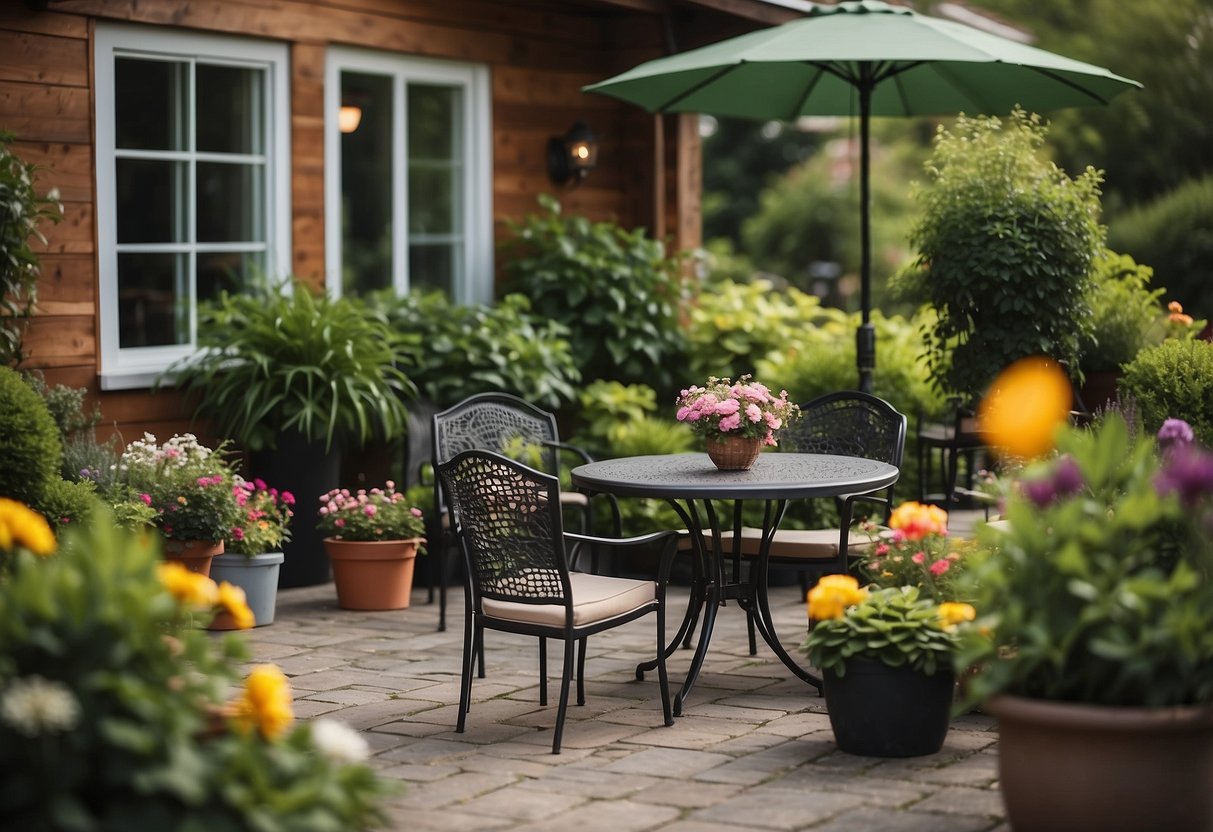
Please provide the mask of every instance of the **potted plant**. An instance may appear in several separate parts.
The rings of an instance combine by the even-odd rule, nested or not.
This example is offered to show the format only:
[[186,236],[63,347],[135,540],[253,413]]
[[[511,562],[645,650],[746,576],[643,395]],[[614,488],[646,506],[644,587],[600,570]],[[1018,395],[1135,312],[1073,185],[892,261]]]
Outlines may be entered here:
[[[290,539],[289,525],[293,514],[294,496],[289,492],[270,487],[261,479],[249,481],[237,476],[231,489],[239,510],[237,522],[229,529],[225,541],[225,552],[212,560],[211,575],[216,580],[225,580],[243,589],[258,626],[270,625],[274,620],[279,574],[284,559],[283,544]],[[234,626],[230,618],[220,615],[212,622],[211,629],[230,629]]]
[[775,433],[799,417],[799,406],[789,400],[786,389],[776,396],[764,385],[755,381],[748,375],[742,375],[735,384],[730,378],[709,377],[706,386],[693,386],[681,391],[678,401],[677,420],[690,425],[693,432],[705,438],[707,453],[717,467],[723,470],[745,470],[751,467],[763,445],[776,446]]
[[216,451],[201,445],[193,434],[175,435],[161,446],[154,435],[146,432],[142,439],[130,442],[117,462],[120,483],[156,512],[152,522],[165,539],[165,558],[181,561],[192,570],[209,574],[212,557],[223,552],[225,538],[237,518],[237,505],[232,493],[234,473],[222,455],[223,445]]
[[950,537],[947,527],[948,513],[937,506],[907,500],[892,511],[887,530],[866,520],[860,524],[860,529],[868,535],[873,544],[859,563],[860,572],[873,584],[883,587],[915,586],[926,597],[942,602],[958,599],[957,583],[967,564],[966,556],[975,546],[974,542]]
[[[251,473],[309,502],[335,487],[339,480],[341,442],[363,443],[375,436],[389,441],[405,433],[407,414],[402,398],[415,390],[399,367],[408,365],[399,337],[382,316],[349,298],[334,299],[314,295],[307,286],[297,281],[289,285],[253,287],[242,294],[225,294],[201,311],[198,354],[171,366],[168,374],[196,405],[196,415],[210,419],[214,430],[251,452]],[[283,586],[321,584],[329,579],[319,535],[311,524],[296,524],[282,569]]]
[[409,606],[415,559],[424,540],[425,526],[421,510],[409,504],[404,494],[395,490],[395,484],[389,480],[383,488],[361,489],[353,493],[348,489],[334,489],[320,497],[318,529],[325,535],[324,546],[332,564],[339,606],[346,609],[371,610],[403,609]]
[[1000,784],[1012,828],[1077,832],[1112,829],[1188,830],[1213,828],[1213,611],[1213,454],[1193,441],[1193,430],[1180,420],[1167,420],[1157,434],[1134,437],[1120,413],[1108,412],[1091,430],[1063,429],[1057,433],[1058,455],[1028,466],[1007,501],[1002,530],[982,532],[991,550],[973,566],[977,604],[990,614],[980,622],[990,637],[975,640],[963,658],[980,669],[967,688],[967,698],[1000,719]]
[[939,603],[921,596],[917,587],[861,588],[854,577],[847,575],[826,575],[808,593],[808,612],[813,625],[803,645],[813,665],[822,671],[824,692],[831,724],[839,749],[853,754],[882,757],[907,757],[934,753],[942,747],[949,725],[955,678],[952,662],[960,644],[959,624],[973,619],[976,613],[971,605],[951,602]]

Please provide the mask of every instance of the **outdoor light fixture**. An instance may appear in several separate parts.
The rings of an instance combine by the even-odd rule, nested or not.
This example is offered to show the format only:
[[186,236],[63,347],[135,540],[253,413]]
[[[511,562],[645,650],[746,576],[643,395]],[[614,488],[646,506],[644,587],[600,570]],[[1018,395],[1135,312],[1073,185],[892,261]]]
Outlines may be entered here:
[[547,150],[548,175],[555,184],[563,184],[571,179],[580,181],[597,165],[598,143],[597,137],[582,120],[578,120],[564,136],[549,139]]
[[359,106],[353,105],[342,105],[339,109],[338,124],[340,132],[346,134],[354,132],[359,127],[362,116],[362,110]]

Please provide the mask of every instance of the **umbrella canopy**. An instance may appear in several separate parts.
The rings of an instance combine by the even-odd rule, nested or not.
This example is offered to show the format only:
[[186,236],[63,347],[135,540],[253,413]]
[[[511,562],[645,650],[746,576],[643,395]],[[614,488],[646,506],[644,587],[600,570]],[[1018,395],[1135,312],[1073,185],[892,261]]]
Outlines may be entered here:
[[861,327],[856,339],[860,389],[869,392],[875,360],[874,332],[870,322],[869,117],[1007,113],[1017,105],[1036,112],[1072,106],[1103,105],[1120,92],[1140,84],[1103,69],[953,22],[919,14],[908,8],[874,0],[853,0],[830,6],[815,6],[804,18],[643,64],[623,74],[583,88],[636,104],[652,112],[692,112],[764,120],[791,120],[810,115],[859,115],[861,139]]

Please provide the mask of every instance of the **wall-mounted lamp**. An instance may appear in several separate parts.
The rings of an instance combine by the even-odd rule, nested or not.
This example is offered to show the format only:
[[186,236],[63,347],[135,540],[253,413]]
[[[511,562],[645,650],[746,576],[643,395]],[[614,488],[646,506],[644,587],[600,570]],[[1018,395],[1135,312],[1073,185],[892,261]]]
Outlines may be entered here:
[[549,176],[554,183],[563,184],[571,179],[582,180],[596,166],[598,153],[598,138],[583,121],[578,120],[564,136],[549,139],[547,150],[547,160]]
[[362,117],[362,110],[359,106],[353,105],[343,105],[339,108],[338,123],[339,129],[341,133],[346,134],[354,132],[360,124]]

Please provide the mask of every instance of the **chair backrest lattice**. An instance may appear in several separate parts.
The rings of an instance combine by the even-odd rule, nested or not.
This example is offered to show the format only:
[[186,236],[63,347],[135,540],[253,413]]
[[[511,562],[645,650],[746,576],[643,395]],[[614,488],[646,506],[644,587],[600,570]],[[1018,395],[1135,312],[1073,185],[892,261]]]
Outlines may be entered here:
[[501,455],[473,448],[460,453],[438,467],[457,533],[461,536],[475,597],[534,604],[564,604],[569,596],[568,570],[562,546],[563,531],[559,505],[559,480]]
[[473,396],[434,416],[434,462],[439,465],[462,452],[473,449],[490,450],[525,461],[533,467],[549,472],[558,472],[557,451],[550,443],[560,440],[554,415],[509,394],[487,393]]
[[806,453],[816,453],[869,458],[901,468],[906,436],[906,417],[882,399],[857,391],[843,391],[819,397],[801,406],[802,418],[790,427],[779,443],[785,450]]

